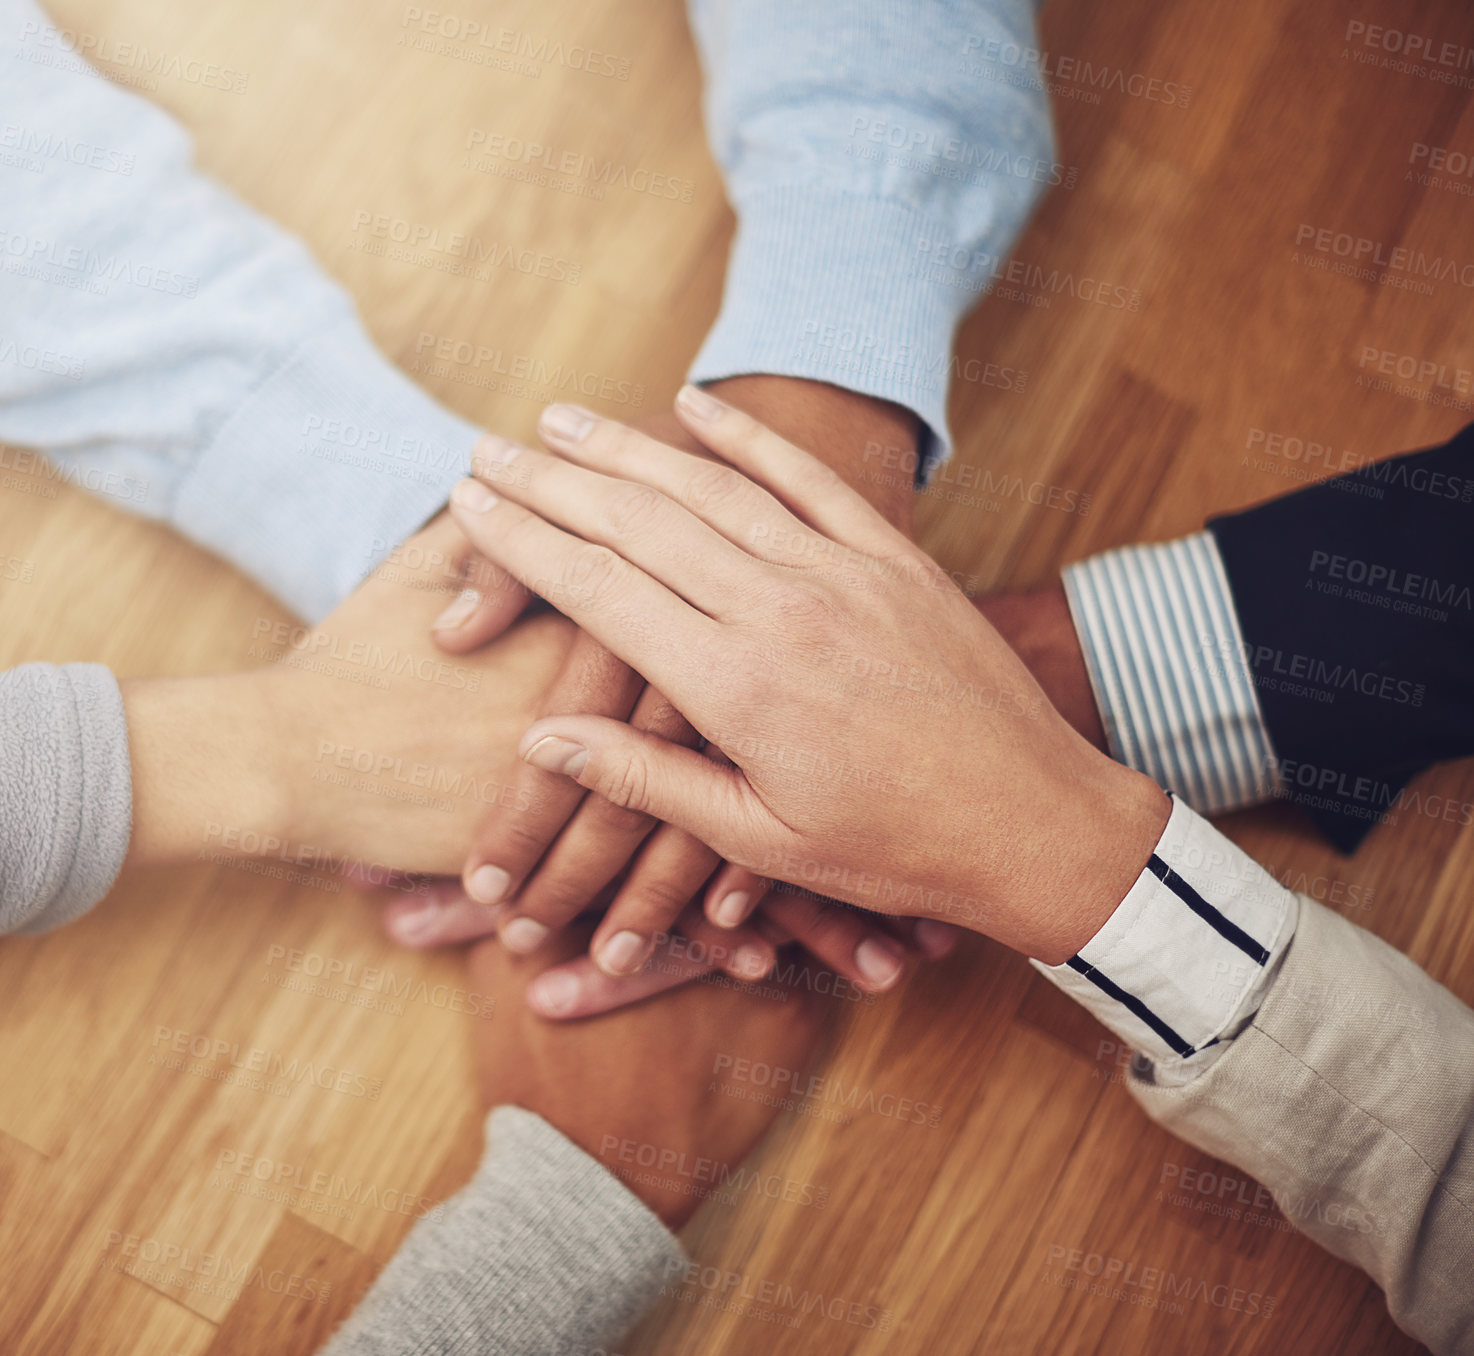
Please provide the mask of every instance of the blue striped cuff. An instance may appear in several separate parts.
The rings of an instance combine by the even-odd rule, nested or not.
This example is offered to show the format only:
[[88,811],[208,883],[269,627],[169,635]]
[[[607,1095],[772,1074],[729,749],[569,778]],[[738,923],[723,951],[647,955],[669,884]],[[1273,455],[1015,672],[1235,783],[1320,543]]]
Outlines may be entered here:
[[1032,962],[1038,970],[1089,1010],[1125,1042],[1154,1061],[1156,1082],[1179,1084],[1190,1080],[1216,1059],[1255,1015],[1286,951],[1298,920],[1298,900],[1252,859],[1174,795],[1172,813],[1147,867],[1098,933],[1071,960],[1055,967]]
[[1274,755],[1256,696],[1226,574],[1212,536],[1205,531],[1173,542],[1111,550],[1066,568],[1063,583],[1113,757],[1174,790],[1201,813],[1214,813],[1268,799],[1275,791]]

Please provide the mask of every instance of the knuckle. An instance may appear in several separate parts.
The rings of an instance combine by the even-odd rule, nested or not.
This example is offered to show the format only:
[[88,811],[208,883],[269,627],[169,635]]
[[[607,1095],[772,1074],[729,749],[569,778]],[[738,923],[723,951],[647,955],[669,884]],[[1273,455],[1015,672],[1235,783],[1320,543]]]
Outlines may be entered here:
[[635,810],[642,809],[648,803],[649,777],[648,769],[643,758],[632,757],[615,771],[601,791],[605,798],[616,807]]
[[584,543],[578,546],[569,560],[559,581],[560,599],[551,600],[576,607],[595,607],[606,601],[617,586],[620,578],[621,562],[611,550],[598,544]]
[[[603,839],[627,840],[641,837],[649,831],[656,821],[644,811],[617,805],[604,799],[592,799],[588,809],[593,821],[590,828]],[[609,850],[615,845],[605,842],[602,846],[604,850]]]
[[716,463],[705,463],[693,472],[683,488],[681,499],[683,506],[694,513],[701,514],[718,511],[732,504],[741,494],[746,483],[736,471]]
[[812,459],[800,474],[802,493],[806,499],[810,495],[825,497],[832,497],[835,491],[845,484],[836,469],[816,459]]
[[495,861],[507,869],[537,861],[553,838],[555,830],[528,816],[520,815],[506,820],[496,838],[494,846],[487,852],[488,860]]
[[563,871],[540,873],[524,891],[524,899],[518,902],[523,911],[547,924],[560,923],[575,916],[590,903],[596,891],[590,889],[588,883],[576,875]]
[[626,483],[609,490],[602,506],[602,516],[607,527],[617,537],[649,527],[659,516],[664,496],[650,487],[640,484]]
[[678,876],[663,875],[640,880],[629,888],[626,906],[632,916],[648,919],[670,920],[679,914],[691,900],[694,890],[686,879]]
[[734,642],[727,647],[718,671],[716,694],[728,704],[737,703],[745,709],[755,703],[761,703],[774,693],[772,641],[764,635]]
[[824,588],[805,579],[781,579],[766,591],[763,601],[763,610],[788,628],[805,633],[829,627],[837,618],[838,612],[833,600]]

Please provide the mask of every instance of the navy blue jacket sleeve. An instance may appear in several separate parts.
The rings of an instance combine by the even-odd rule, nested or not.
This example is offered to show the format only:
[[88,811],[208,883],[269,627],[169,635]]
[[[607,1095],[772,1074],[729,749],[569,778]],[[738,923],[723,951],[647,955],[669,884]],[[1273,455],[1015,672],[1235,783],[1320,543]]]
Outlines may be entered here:
[[1384,814],[1421,813],[1462,823],[1474,816],[1474,806],[1442,803],[1408,785],[1429,764],[1474,753],[1474,429],[1473,424],[1443,445],[1368,464],[1347,474],[1209,523],[1224,562],[1285,798],[1300,805],[1339,849],[1350,853]]

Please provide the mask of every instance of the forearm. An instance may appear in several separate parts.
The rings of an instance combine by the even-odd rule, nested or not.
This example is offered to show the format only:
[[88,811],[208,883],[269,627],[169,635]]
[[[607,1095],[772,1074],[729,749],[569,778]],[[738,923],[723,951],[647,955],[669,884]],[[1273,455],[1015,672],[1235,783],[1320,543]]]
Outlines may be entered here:
[[1468,524],[1474,499],[1474,429],[1471,425],[1440,446],[1364,464],[1352,471],[1211,521],[1206,534],[1231,589],[1240,662],[1255,695],[1268,744],[1272,743],[1270,788],[1300,806],[1340,851],[1352,852],[1417,771],[1433,763],[1474,754],[1474,615],[1474,535]]
[[71,922],[104,897],[122,866],[129,840],[130,786],[127,728],[116,682],[103,666],[27,664],[0,674],[0,932],[40,932]]
[[[1059,181],[1043,82],[1018,80],[1034,63],[1005,68],[998,53],[1039,48],[1030,0],[846,0],[823,6],[792,5],[773,0],[690,0],[692,23],[706,73],[706,123],[738,220],[721,311],[690,373],[700,384],[749,373],[774,373],[842,387],[903,406],[920,417],[919,467],[923,470],[948,455],[947,394],[955,325],[998,272],[1046,184]],[[955,173],[958,162],[978,169]]]
[[1,240],[15,267],[0,271],[0,311],[10,317],[7,337],[39,361],[0,365],[0,437],[59,461],[67,477],[128,510],[159,518],[231,561],[303,615],[317,619],[343,598],[388,548],[421,526],[466,466],[477,431],[424,394],[375,349],[344,290],[321,271],[302,244],[193,168],[189,132],[147,100],[77,67],[82,58],[47,64],[33,59],[55,28],[31,0],[15,0],[0,39],[9,113],[56,144],[113,148],[128,172],[108,173],[54,155],[42,176],[10,171]]
[[198,857],[210,846],[224,851],[227,843],[257,844],[278,838],[283,828],[283,770],[274,753],[274,723],[258,676],[252,673],[199,678],[132,680],[120,684],[127,721],[132,782],[133,828],[127,863],[133,866],[172,863]]
[[1259,1181],[1286,1218],[1328,1250],[1364,1269],[1384,1289],[1394,1320],[1436,1352],[1465,1352],[1474,1323],[1474,1291],[1467,1282],[1474,1262],[1474,1013],[1405,956],[1311,899],[1302,897],[1296,938],[1255,1019],[1211,1069],[1183,1087],[1157,1087],[1133,1074],[1127,1086],[1153,1119],[1200,1148],[1243,1169]]

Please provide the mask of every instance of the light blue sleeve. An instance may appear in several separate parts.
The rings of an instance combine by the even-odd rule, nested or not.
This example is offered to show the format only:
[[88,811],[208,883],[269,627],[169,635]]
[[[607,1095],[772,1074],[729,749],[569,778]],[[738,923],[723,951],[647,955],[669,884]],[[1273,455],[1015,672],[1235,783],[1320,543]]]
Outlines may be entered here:
[[5,97],[0,129],[0,440],[45,453],[54,473],[131,510],[159,519],[232,562],[310,620],[329,612],[391,547],[433,514],[467,464],[478,431],[423,393],[373,346],[346,291],[324,274],[303,245],[193,168],[190,136],[172,117],[89,68],[32,0],[0,0],[0,61]]
[[744,373],[775,373],[824,381],[899,403],[920,415],[931,435],[924,450],[927,467],[948,455],[947,398],[955,326],[997,275],[1041,193],[1066,173],[1055,161],[1047,97],[1038,72],[1034,5],[1026,0],[690,0],[691,17],[705,69],[707,129],[739,220],[720,315],[693,367],[692,379],[706,381]]

